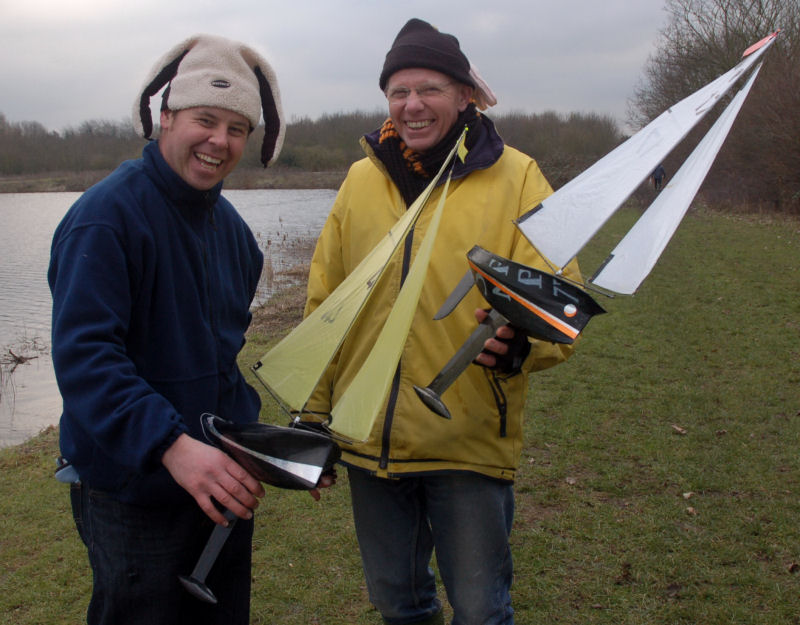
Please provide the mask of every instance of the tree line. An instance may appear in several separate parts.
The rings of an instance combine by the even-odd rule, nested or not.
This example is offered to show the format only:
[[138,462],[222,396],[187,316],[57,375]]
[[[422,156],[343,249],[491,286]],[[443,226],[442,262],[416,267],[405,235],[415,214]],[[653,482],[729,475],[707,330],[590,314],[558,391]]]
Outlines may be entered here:
[[[669,18],[659,37],[655,51],[648,60],[641,79],[630,102],[630,117],[635,126],[641,126],[681,99],[734,66],[748,46],[773,32],[782,31],[764,56],[761,71],[702,189],[705,198],[713,203],[734,205],[741,202],[800,215],[800,0],[666,0],[665,9]],[[736,92],[736,86],[668,158],[666,168],[673,173]]]
[[[0,112],[0,175],[7,176],[59,172],[111,171],[123,160],[139,157],[144,141],[136,135],[130,122],[88,121],[62,132],[49,131],[37,122],[10,123]],[[536,157],[555,185],[560,186],[618,144],[624,137],[613,118],[590,114],[561,114],[548,112],[541,114],[507,114],[493,120],[507,143]],[[386,112],[353,112],[327,115],[315,120],[304,118],[287,123],[284,146],[274,167],[307,171],[344,171],[364,154],[358,140],[363,134],[380,126],[386,118]],[[260,141],[249,141],[239,168],[260,169],[259,157]],[[264,129],[255,129],[254,136],[260,136]]]
[[[764,58],[762,70],[702,188],[700,198],[719,207],[767,209],[800,215],[800,0],[665,0],[666,22],[629,103],[628,124],[639,129],[674,104],[734,66],[747,46],[779,28],[782,32]],[[139,156],[142,144],[129,122],[89,121],[60,133],[49,131],[37,122],[10,123],[0,112],[0,176],[61,172],[110,171],[122,160]],[[556,189],[627,138],[612,118],[595,114],[546,112],[537,114],[511,113],[492,118],[504,141],[535,158]],[[355,111],[294,120],[288,124],[284,148],[275,166],[289,170],[318,171],[344,171],[354,161],[364,156],[357,139],[381,125],[387,113]],[[736,91],[735,87],[664,162],[668,176],[674,173]],[[250,141],[240,168],[258,168],[258,141]]]

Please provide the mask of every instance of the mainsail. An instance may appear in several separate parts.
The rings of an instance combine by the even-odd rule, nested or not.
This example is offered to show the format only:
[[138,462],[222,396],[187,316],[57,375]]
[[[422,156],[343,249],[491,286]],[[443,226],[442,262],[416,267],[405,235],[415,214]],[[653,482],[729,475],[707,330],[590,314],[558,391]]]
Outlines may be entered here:
[[630,138],[520,218],[516,225],[534,247],[551,263],[556,273],[560,272],[596,233],[608,219],[718,101],[755,63],[774,41],[777,31],[747,49],[745,58],[729,71],[667,110]]
[[[450,180],[448,176],[436,208],[419,249],[394,305],[370,353],[357,374],[333,409],[329,428],[349,440],[360,441],[366,440],[386,396],[402,352],[421,293],[446,199]],[[465,134],[461,135],[456,147],[461,145]]]
[[392,256],[416,222],[431,194],[463,143],[463,135],[448,155],[439,171],[423,192],[379,243],[345,280],[305,319],[282,340],[265,354],[253,367],[254,373],[283,408],[294,413],[301,413],[318,382],[372,293],[372,288],[379,279]]
[[760,63],[745,85],[738,93],[672,179],[647,210],[615,248],[590,282],[599,287],[621,294],[633,294],[651,271],[681,221],[710,168],[761,68]]

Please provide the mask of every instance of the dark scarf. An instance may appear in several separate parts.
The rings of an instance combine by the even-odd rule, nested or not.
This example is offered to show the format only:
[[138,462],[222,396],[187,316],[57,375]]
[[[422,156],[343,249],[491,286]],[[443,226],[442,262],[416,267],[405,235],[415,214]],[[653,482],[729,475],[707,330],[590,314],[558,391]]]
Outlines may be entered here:
[[374,152],[384,165],[408,206],[416,199],[429,183],[431,178],[439,169],[466,125],[468,130],[465,142],[467,149],[471,149],[486,131],[484,124],[487,120],[477,110],[474,104],[470,103],[466,109],[460,114],[448,134],[435,146],[423,154],[412,151],[400,137],[389,117],[380,129],[377,142],[370,142]]

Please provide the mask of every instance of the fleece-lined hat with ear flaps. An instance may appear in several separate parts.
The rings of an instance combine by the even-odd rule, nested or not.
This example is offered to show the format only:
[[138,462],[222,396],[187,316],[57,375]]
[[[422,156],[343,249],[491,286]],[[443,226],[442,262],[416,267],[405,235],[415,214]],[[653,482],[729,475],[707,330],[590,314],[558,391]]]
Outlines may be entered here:
[[384,90],[391,75],[402,69],[413,68],[423,68],[435,70],[447,75],[464,84],[475,87],[475,83],[470,75],[470,63],[460,48],[459,41],[455,36],[441,32],[425,21],[415,18],[407,22],[399,32],[386,56],[379,82],[380,89]]
[[244,44],[217,36],[201,34],[191,37],[172,48],[152,68],[134,105],[133,117],[135,130],[145,138],[152,136],[153,126],[150,108],[150,98],[169,83],[165,107],[174,111],[200,106],[217,107],[235,112],[247,118],[253,128],[257,127],[263,111],[265,131],[261,152],[261,162],[266,166],[275,161],[282,147],[285,130],[279,90],[275,73],[267,61],[258,53]]

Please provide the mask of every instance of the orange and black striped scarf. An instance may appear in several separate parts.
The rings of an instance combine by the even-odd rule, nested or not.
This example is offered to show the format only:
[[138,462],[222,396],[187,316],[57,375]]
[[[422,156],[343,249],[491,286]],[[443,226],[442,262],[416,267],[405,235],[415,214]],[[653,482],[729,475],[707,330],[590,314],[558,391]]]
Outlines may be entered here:
[[466,124],[469,129],[467,136],[467,147],[475,143],[482,128],[480,115],[474,105],[470,104],[461,114],[451,130],[437,145],[423,154],[410,150],[400,136],[389,117],[379,130],[378,144],[373,146],[376,155],[383,163],[407,204],[410,205],[425,188],[433,174],[438,171]]

